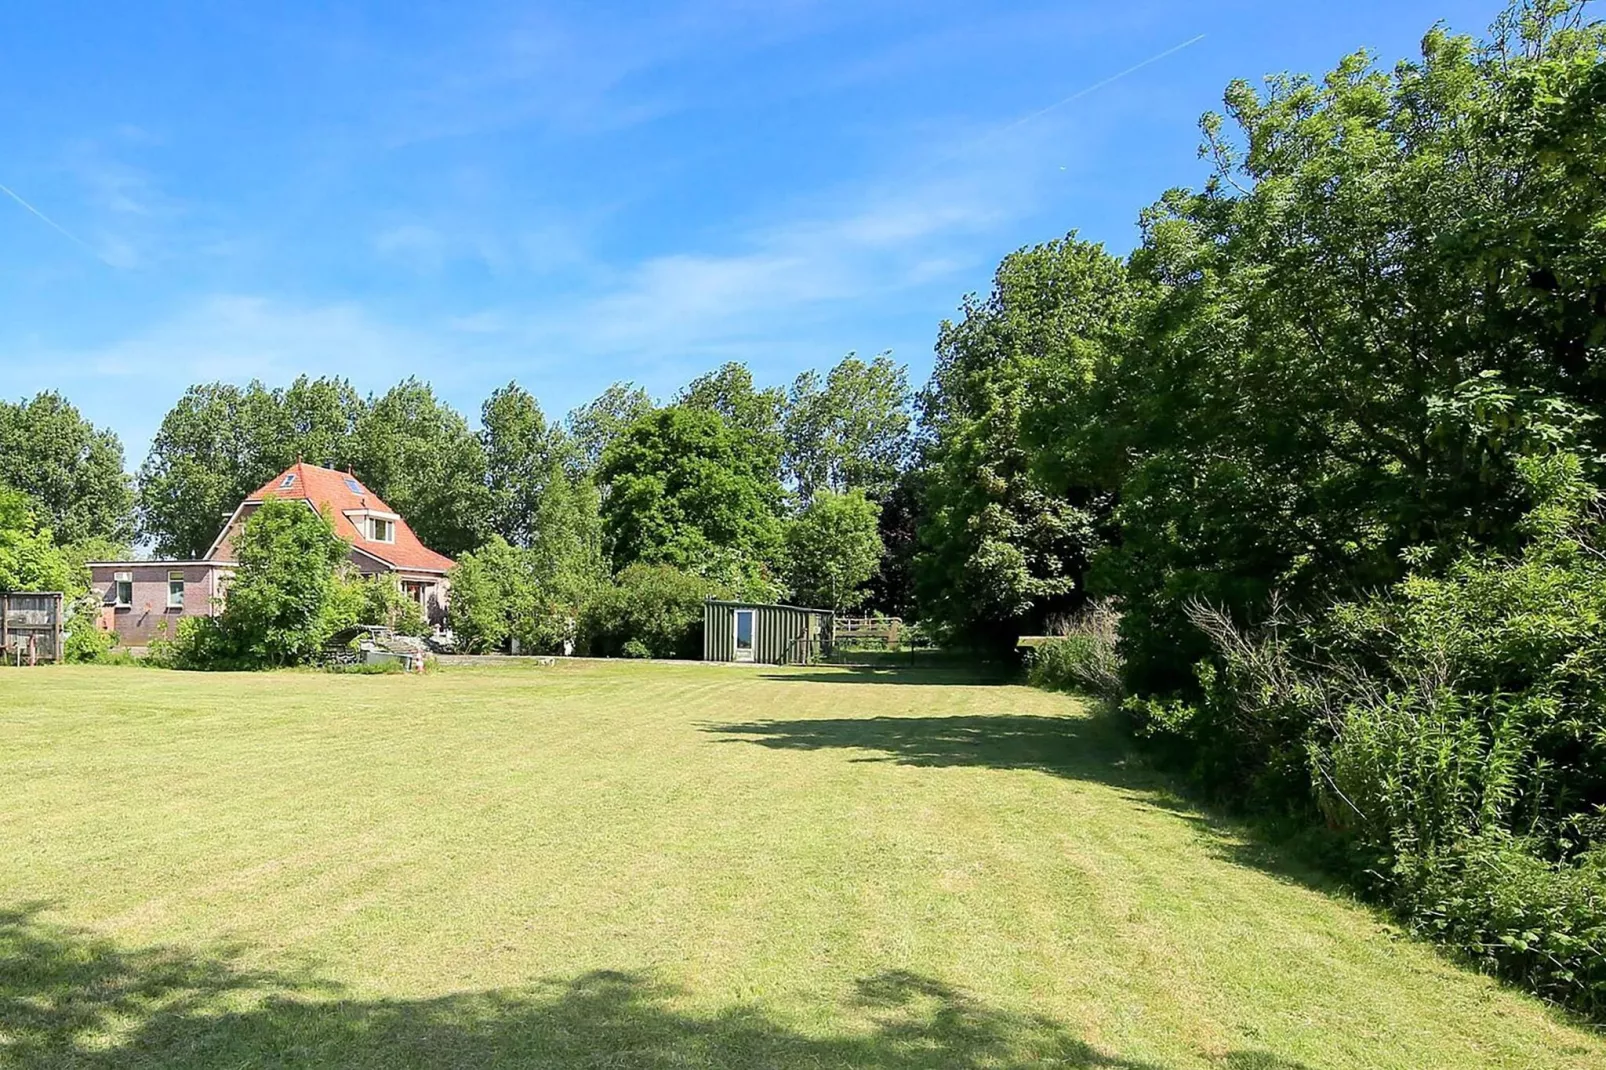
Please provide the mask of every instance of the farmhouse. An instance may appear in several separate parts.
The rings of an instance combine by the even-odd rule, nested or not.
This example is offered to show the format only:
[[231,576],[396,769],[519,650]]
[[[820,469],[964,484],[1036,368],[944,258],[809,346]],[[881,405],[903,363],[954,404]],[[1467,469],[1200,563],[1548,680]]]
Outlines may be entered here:
[[331,517],[337,534],[351,543],[350,562],[362,575],[392,574],[405,592],[419,604],[429,622],[438,626],[444,621],[450,559],[425,547],[400,516],[351,474],[298,462],[256,490],[236,507],[204,556],[200,559],[90,562],[93,591],[102,599],[101,627],[116,633],[123,645],[142,645],[171,628],[180,616],[213,615],[223,604],[228,579],[235,567],[233,544],[247,518],[270,496],[299,500]]

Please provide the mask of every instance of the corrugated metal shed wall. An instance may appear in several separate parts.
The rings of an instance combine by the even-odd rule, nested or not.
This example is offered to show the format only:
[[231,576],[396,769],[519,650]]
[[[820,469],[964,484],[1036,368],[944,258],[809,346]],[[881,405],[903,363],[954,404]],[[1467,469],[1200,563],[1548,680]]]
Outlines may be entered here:
[[734,612],[740,608],[754,611],[754,662],[766,664],[782,664],[789,658],[799,661],[802,644],[795,642],[800,639],[813,640],[816,654],[819,642],[828,637],[830,611],[778,605],[711,601],[705,603],[704,628],[704,661],[735,661]]

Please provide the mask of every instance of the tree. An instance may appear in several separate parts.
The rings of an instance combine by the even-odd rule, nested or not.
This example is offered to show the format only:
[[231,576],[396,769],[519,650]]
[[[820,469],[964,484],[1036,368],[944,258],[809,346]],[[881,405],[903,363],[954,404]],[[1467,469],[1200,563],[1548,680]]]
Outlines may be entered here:
[[486,459],[483,446],[462,416],[435,396],[429,385],[411,377],[370,402],[358,422],[355,435],[356,473],[369,488],[405,518],[424,545],[453,557],[480,544],[490,510],[486,480]]
[[909,456],[912,393],[907,382],[907,370],[883,353],[867,364],[851,353],[830,370],[822,386],[818,373],[809,370],[795,378],[785,411],[786,471],[802,501],[809,501],[820,487],[839,492],[861,487],[873,501],[884,501],[892,492],[906,466]]
[[878,531],[879,507],[859,489],[841,493],[822,488],[785,531],[785,576],[801,605],[826,606],[838,611],[858,608],[870,594],[866,586],[876,573],[885,551]]
[[124,468],[122,445],[113,431],[97,429],[57,392],[44,392],[25,402],[11,403],[0,401],[0,483],[23,491],[35,501],[54,537],[63,544],[98,538],[125,544],[133,538],[133,493]]
[[619,382],[613,384],[594,400],[571,411],[566,418],[567,430],[577,446],[581,463],[588,470],[593,470],[599,465],[608,446],[639,419],[654,409],[653,401],[643,389],[630,382]]
[[535,398],[513,382],[495,391],[482,406],[480,439],[486,460],[490,530],[515,546],[530,547],[541,535],[539,520],[548,496],[568,494],[573,447],[559,426],[548,424]]
[[921,615],[958,640],[985,645],[1012,644],[1016,635],[1039,628],[1046,614],[1075,604],[1091,553],[1100,545],[1111,499],[1102,487],[1050,482],[1024,437],[1022,421],[1047,367],[1066,383],[1065,389],[1084,390],[1126,331],[1134,295],[1121,262],[1098,246],[1072,236],[1011,254],[1000,266],[987,301],[967,297],[959,323],[944,322],[939,333],[937,368],[920,399],[923,440],[919,544],[912,566]]
[[515,547],[496,534],[481,547],[459,558],[451,574],[451,598],[448,611],[454,634],[466,650],[501,650],[514,638],[525,651],[557,651],[576,638],[576,626],[585,602],[603,581],[600,567],[577,567],[572,559],[554,562],[538,548]]
[[451,595],[448,611],[451,627],[459,646],[470,652],[503,650],[521,620],[535,613],[536,585],[529,569],[527,555],[497,534],[478,549],[459,557],[450,575]]
[[67,555],[56,544],[51,531],[38,523],[39,507],[26,493],[0,485],[0,592],[29,591],[60,591],[72,594],[81,586]]
[[778,479],[785,442],[782,431],[787,394],[779,388],[755,389],[751,372],[743,363],[729,362],[714,371],[697,377],[681,391],[676,400],[677,404],[690,409],[713,412],[743,441],[746,448]]
[[300,500],[282,500],[270,496],[245,522],[234,544],[238,567],[229,584],[225,607],[217,623],[228,650],[245,664],[277,666],[303,662],[319,649],[329,633],[329,609],[339,581],[338,572],[351,547],[336,534],[329,518],[310,509]]
[[1118,471],[1120,542],[1101,559],[1095,580],[1125,603],[1123,638],[1133,682],[1161,691],[1194,686],[1187,667],[1207,651],[1184,611],[1189,598],[1204,598],[1249,623],[1264,613],[1275,590],[1306,608],[1399,580],[1406,550],[1421,546],[1442,565],[1468,544],[1509,550],[1530,500],[1513,466],[1534,449],[1571,448],[1596,467],[1606,430],[1596,418],[1606,397],[1606,226],[1600,148],[1606,141],[1601,27],[1580,25],[1577,6],[1545,2],[1514,9],[1487,47],[1434,28],[1423,40],[1421,60],[1382,71],[1356,52],[1325,77],[1278,76],[1261,92],[1240,81],[1226,90],[1226,117],[1207,115],[1201,126],[1218,171],[1200,192],[1173,191],[1147,212],[1130,271],[1151,294],[1128,348],[1091,408],[1060,423],[1062,441],[1077,441],[1095,421],[1116,429],[1099,467]]
[[607,492],[602,505],[604,540],[615,569],[639,562],[668,564],[705,575],[766,571],[780,544],[782,490],[774,475],[771,454],[751,438],[728,427],[715,411],[673,405],[642,417],[607,449],[598,475]]

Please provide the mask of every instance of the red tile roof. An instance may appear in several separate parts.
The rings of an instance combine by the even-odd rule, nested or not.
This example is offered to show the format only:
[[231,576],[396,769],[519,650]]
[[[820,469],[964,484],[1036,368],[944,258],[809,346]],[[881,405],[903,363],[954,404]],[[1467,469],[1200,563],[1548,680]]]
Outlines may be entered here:
[[[395,522],[394,543],[370,541],[345,512],[351,510],[366,509],[395,515],[393,510],[348,473],[297,462],[247,497],[246,502],[259,502],[270,495],[283,499],[301,499],[330,514],[336,531],[356,548],[398,569],[409,570],[446,571],[455,565],[452,560],[424,546],[402,518]],[[287,487],[285,479],[294,476]]]

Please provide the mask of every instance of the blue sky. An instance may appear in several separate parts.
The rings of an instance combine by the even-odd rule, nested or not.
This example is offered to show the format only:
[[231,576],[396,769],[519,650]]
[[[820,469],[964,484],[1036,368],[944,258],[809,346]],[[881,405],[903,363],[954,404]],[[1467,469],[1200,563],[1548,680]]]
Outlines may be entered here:
[[[0,395],[13,399],[53,387],[122,436],[136,468],[163,413],[192,381],[287,382],[298,373],[346,375],[365,393],[416,373],[472,418],[491,388],[517,378],[556,415],[624,378],[661,395],[726,359],[746,360],[762,382],[787,382],[798,370],[889,349],[923,381],[937,324],[1012,249],[1076,229],[1122,253],[1134,243],[1136,214],[1166,187],[1199,182],[1196,122],[1231,78],[1327,68],[1344,52],[1366,45],[1388,61],[1410,54],[1435,19],[1478,34],[1496,13],[1492,2],[1158,2],[1026,4],[829,2],[476,3],[205,5],[147,2],[11,5],[0,40],[0,181],[55,225],[0,196]],[[1202,34],[1204,38],[1086,93],[1086,89]]]

